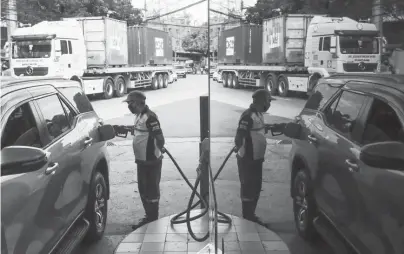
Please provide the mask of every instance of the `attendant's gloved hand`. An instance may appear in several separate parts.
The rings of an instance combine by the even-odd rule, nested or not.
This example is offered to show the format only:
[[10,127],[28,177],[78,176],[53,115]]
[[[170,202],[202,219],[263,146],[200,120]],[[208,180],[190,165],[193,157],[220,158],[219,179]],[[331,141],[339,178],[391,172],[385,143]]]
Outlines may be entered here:
[[233,148],[233,152],[236,153],[237,153],[240,148],[236,146]]
[[161,151],[163,154],[167,152],[167,151],[164,146],[163,148],[162,146]]

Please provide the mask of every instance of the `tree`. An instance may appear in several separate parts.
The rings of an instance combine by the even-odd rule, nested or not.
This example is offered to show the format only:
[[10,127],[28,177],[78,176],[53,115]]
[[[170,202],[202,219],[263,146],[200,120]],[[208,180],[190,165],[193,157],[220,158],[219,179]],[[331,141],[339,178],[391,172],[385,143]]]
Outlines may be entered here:
[[[139,9],[134,8],[131,4],[130,0],[118,0],[120,1],[112,0],[17,0],[17,9],[18,21],[22,23],[29,23],[34,24],[45,20],[50,21],[55,20],[59,20],[64,17],[75,17],[98,16],[105,16],[108,14],[114,18],[127,21],[129,25],[140,24],[143,18],[142,13]],[[2,13],[1,14],[2,19],[4,19],[8,10],[7,0],[1,0]]]
[[184,38],[182,42],[182,46],[184,50],[191,52],[197,52],[202,53],[206,55],[208,51],[208,33],[207,29],[202,29],[191,33]]
[[[245,17],[246,20],[251,23],[261,24],[264,19],[275,17],[281,14],[327,14],[331,16],[341,17],[348,17],[357,20],[371,18],[372,12],[373,0],[258,0],[255,6],[251,7],[246,10]],[[400,0],[383,0],[382,7],[382,16],[389,16],[400,19],[404,19],[403,15],[404,13],[404,1]]]

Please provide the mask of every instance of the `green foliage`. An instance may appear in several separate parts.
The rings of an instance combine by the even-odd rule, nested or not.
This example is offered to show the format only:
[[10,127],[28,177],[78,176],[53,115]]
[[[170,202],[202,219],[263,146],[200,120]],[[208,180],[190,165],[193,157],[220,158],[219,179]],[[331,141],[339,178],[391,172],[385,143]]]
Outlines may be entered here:
[[[342,16],[352,18],[356,20],[370,18],[372,15],[372,10],[373,0],[258,0],[256,5],[247,9],[245,14],[245,18],[249,23],[262,24],[262,20],[278,16],[280,14],[327,14],[331,16]],[[404,0],[383,0],[382,8],[384,16],[391,16],[397,18],[402,19],[399,14],[404,12]]]
[[[24,23],[29,23],[34,24],[46,20],[50,21],[55,20],[59,20],[64,17],[76,17],[99,16],[105,16],[109,13],[111,18],[128,21],[128,25],[140,24],[143,18],[141,10],[132,7],[130,0],[17,0],[17,5],[18,21]],[[2,0],[2,10],[1,17],[4,18],[8,10],[7,0]]]
[[184,38],[183,37],[182,46],[186,51],[193,52],[197,52],[205,54],[203,55],[207,54],[208,48],[208,33],[207,29],[202,29],[191,33]]

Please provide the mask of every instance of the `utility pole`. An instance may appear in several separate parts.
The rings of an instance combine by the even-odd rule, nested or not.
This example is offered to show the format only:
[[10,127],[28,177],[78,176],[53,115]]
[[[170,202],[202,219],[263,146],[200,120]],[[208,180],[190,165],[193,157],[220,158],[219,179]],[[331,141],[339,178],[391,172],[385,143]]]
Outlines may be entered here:
[[382,0],[373,0],[373,6],[372,11],[373,23],[375,24],[377,28],[380,32],[380,37],[383,37],[383,13]]
[[17,17],[17,11],[16,0],[8,0],[8,10],[6,11],[7,13],[7,27],[8,37],[8,41],[11,42],[11,35],[17,27],[17,22],[18,24]]

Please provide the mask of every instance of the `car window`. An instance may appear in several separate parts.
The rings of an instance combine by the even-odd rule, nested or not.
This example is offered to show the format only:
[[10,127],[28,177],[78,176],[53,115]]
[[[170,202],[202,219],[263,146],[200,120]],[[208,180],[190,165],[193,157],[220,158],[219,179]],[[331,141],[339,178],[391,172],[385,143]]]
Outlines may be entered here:
[[347,91],[345,91],[324,111],[325,115],[326,121],[330,127],[334,129],[352,141],[352,132],[358,119],[359,114],[362,107],[367,97],[363,95]]
[[51,141],[57,138],[69,130],[70,126],[68,118],[64,110],[60,100],[57,95],[53,95],[44,97],[37,100],[38,106],[41,111],[47,126],[48,132],[50,136]]
[[81,113],[91,112],[94,111],[90,101],[89,101],[87,97],[80,88],[74,87],[66,87],[64,88],[60,88],[58,89],[62,94],[64,96],[68,99],[71,104],[75,106],[77,110]]
[[325,83],[319,83],[314,89],[312,94],[306,103],[305,108],[307,109],[316,110],[320,110],[333,96],[335,94],[339,91],[339,87],[330,86],[329,84]]
[[375,98],[370,109],[364,131],[362,139],[362,144],[364,145],[377,142],[392,141],[398,141],[404,143],[404,130],[403,125],[400,120],[398,116],[396,111],[389,105],[385,102],[379,99]]
[[33,115],[30,107],[28,103],[26,103],[16,108],[13,112],[12,112],[5,125],[1,138],[1,149],[8,146],[29,146],[33,147],[42,148],[42,144],[40,138],[39,132]]

